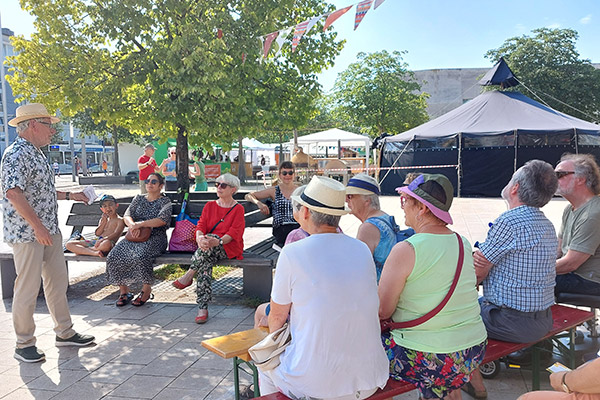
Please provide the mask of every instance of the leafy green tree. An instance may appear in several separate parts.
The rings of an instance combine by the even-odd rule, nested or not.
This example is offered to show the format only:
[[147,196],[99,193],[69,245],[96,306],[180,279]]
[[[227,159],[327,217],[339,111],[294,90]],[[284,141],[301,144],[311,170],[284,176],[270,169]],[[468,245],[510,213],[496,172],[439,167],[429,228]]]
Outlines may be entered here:
[[360,52],[357,56],[358,61],[349,65],[347,69],[339,74],[333,89],[340,112],[345,113],[353,126],[361,127],[361,131],[372,136],[377,136],[384,132],[396,134],[419,125],[428,120],[426,109],[426,103],[427,93],[417,94],[421,87],[402,58],[403,52],[395,51],[390,54],[386,50],[369,54]]
[[[279,119],[281,104],[301,104],[307,95],[314,96],[317,73],[332,62],[344,43],[335,40],[335,32],[323,32],[320,22],[303,38],[297,51],[293,54],[289,45],[283,47],[281,55],[259,63],[259,43],[257,36],[290,26],[333,9],[321,0],[125,0],[56,0],[52,2],[22,0],[22,4],[36,19],[37,30],[29,42],[19,37],[14,43],[18,55],[11,60],[14,74],[10,82],[15,92],[28,99],[34,98],[70,116],[91,106],[95,122],[104,121],[110,126],[122,127],[135,134],[156,136],[162,140],[177,137],[178,186],[185,191],[189,187],[187,143],[206,148],[217,143],[227,147],[241,136],[247,136]],[[307,110],[299,105],[298,112],[303,114]]]
[[[596,121],[600,120],[600,70],[595,69],[589,60],[581,60],[576,48],[577,32],[572,29],[560,29],[540,28],[532,31],[533,35],[529,36],[525,35],[508,39],[498,48],[490,50],[484,55],[493,61],[497,61],[503,57],[518,79],[523,85],[537,96],[553,108],[560,111],[583,119]],[[524,91],[523,86],[518,86],[516,90]]]

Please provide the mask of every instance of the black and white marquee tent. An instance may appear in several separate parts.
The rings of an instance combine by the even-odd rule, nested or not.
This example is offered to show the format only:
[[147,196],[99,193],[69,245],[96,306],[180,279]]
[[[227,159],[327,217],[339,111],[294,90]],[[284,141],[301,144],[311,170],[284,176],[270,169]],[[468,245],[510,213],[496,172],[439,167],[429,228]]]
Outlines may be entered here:
[[[600,126],[557,111],[518,92],[489,91],[438,118],[395,136],[385,137],[380,158],[382,193],[393,194],[395,188],[401,185],[407,173],[415,171],[444,174],[451,180],[459,196],[499,196],[502,189],[509,181],[514,171],[531,159],[540,159],[555,165],[563,153],[592,153],[600,161]],[[386,169],[386,167],[402,167],[397,169]],[[429,166],[441,166],[438,168],[425,168]]]

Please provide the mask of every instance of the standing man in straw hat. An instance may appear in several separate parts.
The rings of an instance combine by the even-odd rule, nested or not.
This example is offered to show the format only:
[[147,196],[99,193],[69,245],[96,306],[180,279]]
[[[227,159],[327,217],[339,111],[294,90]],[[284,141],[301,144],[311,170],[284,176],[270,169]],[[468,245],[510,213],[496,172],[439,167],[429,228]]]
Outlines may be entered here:
[[288,318],[292,341],[280,358],[280,366],[260,374],[260,391],[263,395],[279,391],[292,398],[349,399],[364,399],[386,384],[388,377],[388,362],[381,343],[378,313],[379,303],[374,262],[366,243],[337,232],[340,216],[350,211],[345,205],[345,189],[342,184],[330,178],[314,176],[301,195],[291,197],[298,221],[310,236],[300,241],[289,244],[284,247],[278,260],[271,296],[268,324],[271,332],[282,327]]
[[87,197],[81,192],[73,193],[56,191],[50,166],[40,148],[48,145],[56,131],[52,125],[60,121],[57,117],[49,115],[44,105],[37,103],[18,106],[15,117],[8,124],[17,128],[18,137],[12,145],[7,148],[2,158],[0,169],[3,199],[4,239],[12,248],[17,277],[15,281],[12,308],[13,322],[17,339],[14,357],[22,362],[37,362],[45,359],[44,353],[36,348],[35,327],[33,315],[42,279],[48,309],[53,319],[57,346],[84,346],[94,342],[94,336],[78,334],[74,331],[67,300],[68,276],[62,246],[62,238],[58,224],[58,199],[88,201]]

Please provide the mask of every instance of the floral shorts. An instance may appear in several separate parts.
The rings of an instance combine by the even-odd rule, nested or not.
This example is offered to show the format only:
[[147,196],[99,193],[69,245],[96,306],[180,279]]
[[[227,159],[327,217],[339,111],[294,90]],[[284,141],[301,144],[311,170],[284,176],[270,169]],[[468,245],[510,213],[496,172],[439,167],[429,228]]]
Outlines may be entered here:
[[390,332],[382,333],[382,342],[390,364],[390,375],[393,379],[406,381],[416,385],[425,399],[444,398],[451,392],[460,388],[470,380],[470,375],[479,365],[484,358],[487,340],[480,344],[464,350],[446,354],[427,353],[402,347],[396,344]]

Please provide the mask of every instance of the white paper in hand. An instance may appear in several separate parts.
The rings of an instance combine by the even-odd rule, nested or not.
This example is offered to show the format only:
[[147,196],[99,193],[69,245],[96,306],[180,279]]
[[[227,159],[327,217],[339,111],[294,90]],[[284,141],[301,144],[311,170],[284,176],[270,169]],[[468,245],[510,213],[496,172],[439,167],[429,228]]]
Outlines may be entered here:
[[87,204],[89,205],[93,204],[97,197],[98,197],[93,186],[91,185],[89,185],[83,189],[83,193],[87,198],[88,199]]

